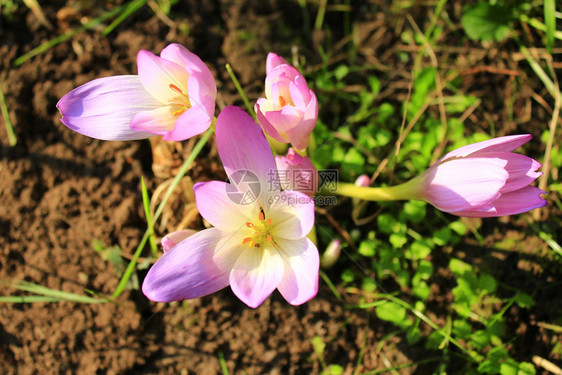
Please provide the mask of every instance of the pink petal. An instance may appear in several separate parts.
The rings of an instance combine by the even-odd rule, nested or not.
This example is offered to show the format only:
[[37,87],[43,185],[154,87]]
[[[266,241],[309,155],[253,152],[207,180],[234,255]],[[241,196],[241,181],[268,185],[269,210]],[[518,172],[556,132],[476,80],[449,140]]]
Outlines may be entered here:
[[288,140],[284,139],[275,128],[269,121],[265,115],[266,112],[262,110],[264,102],[268,100],[264,98],[260,98],[256,103],[254,109],[256,113],[258,122],[261,127],[262,127],[264,132],[271,137],[280,142],[284,143],[288,143]]
[[266,112],[264,115],[272,125],[279,133],[281,135],[285,135],[292,129],[298,126],[301,121],[303,117],[303,112],[295,107],[287,105],[283,107],[280,111],[274,111]]
[[514,135],[495,138],[461,147],[446,154],[441,160],[445,160],[452,157],[465,157],[469,155],[476,156],[475,154],[490,152],[511,152],[532,139],[531,134],[524,134],[520,135]]
[[[214,228],[210,228],[197,233],[181,242],[172,249],[164,254],[150,269],[144,280],[142,288],[143,292],[149,299],[159,302],[169,302],[184,299],[196,298],[210,294],[228,286],[230,270],[240,252],[228,248],[228,239],[231,235]],[[220,263],[212,259],[219,252],[232,255],[228,257],[222,256]]]
[[[245,226],[245,223],[255,216],[259,215],[259,205],[256,209],[256,204],[237,204],[239,200],[236,188],[229,184],[221,181],[212,181],[206,182],[196,183],[193,188],[195,194],[197,207],[202,217],[214,226],[222,230],[232,232],[238,231]],[[251,202],[255,202],[255,199],[250,199]]]
[[214,107],[215,103],[214,98],[207,96],[196,102],[191,100],[192,107],[179,116],[176,120],[173,130],[166,134],[163,139],[167,141],[182,141],[203,133],[209,128],[212,122],[214,114]]
[[306,108],[311,99],[311,91],[308,86],[303,76],[297,76],[294,82],[291,82],[289,86],[291,98],[295,106],[303,110]]
[[442,211],[449,212],[461,211],[476,207],[488,205],[499,197],[499,191],[504,185],[509,176],[504,167],[508,161],[496,158],[468,158],[466,159],[452,159],[433,166],[427,171],[426,184],[421,192],[425,199]]
[[171,106],[160,106],[159,108],[147,111],[141,111],[134,115],[130,122],[131,129],[141,132],[142,131],[148,132],[154,134],[163,135],[173,130],[177,117],[173,115],[175,109]]
[[480,218],[491,217],[504,216],[517,214],[529,211],[538,208],[543,207],[547,205],[547,201],[540,196],[547,193],[533,186],[526,186],[524,188],[501,195],[497,200],[493,202],[494,210],[490,211],[475,211],[471,210],[455,212],[452,213],[458,216],[469,217],[482,217]]
[[271,197],[272,203],[267,213],[268,217],[272,219],[273,227],[270,232],[274,238],[282,238],[290,240],[295,240],[305,237],[312,229],[315,220],[314,211],[314,201],[308,196],[300,192],[294,191],[284,191],[279,194]]
[[278,91],[281,86],[275,87],[277,85],[286,84],[287,86],[286,90],[289,95],[289,90],[288,86],[289,82],[293,81],[300,73],[293,67],[289,65],[279,65],[268,73],[266,77],[265,84],[265,92],[266,98],[272,100],[276,100],[279,95]]
[[230,274],[230,281],[231,287],[235,295],[250,307],[255,308],[259,306],[278,286],[284,274],[284,263],[277,249],[266,247],[258,250],[254,248],[248,248],[240,254]]
[[190,229],[184,229],[186,230],[175,231],[168,234],[161,239],[161,244],[164,252],[166,252],[188,237],[198,232]]
[[216,139],[218,152],[227,174],[231,180],[236,171],[249,171],[248,179],[252,173],[259,181],[261,186],[259,198],[262,205],[267,206],[267,197],[279,191],[276,164],[269,144],[259,125],[255,123],[249,115],[239,108],[232,106],[228,106],[218,115],[216,130]]
[[303,238],[299,240],[288,240],[276,239],[281,256],[285,264],[283,278],[278,286],[278,290],[287,301],[293,305],[299,305],[304,303],[316,296],[318,290],[319,256],[316,246],[307,238]]
[[[163,49],[160,54],[161,58],[171,61],[183,67],[189,72],[190,76],[188,91],[190,95],[192,94],[196,97],[211,96],[215,101],[217,90],[215,81],[211,72],[205,63],[196,55],[180,44],[172,43]],[[197,84],[197,86],[191,86],[192,82]]]
[[62,115],[61,122],[69,128],[79,133],[93,138],[105,140],[131,140],[149,138],[154,134],[143,131],[137,131],[130,128],[129,124],[134,115],[142,111],[157,109],[162,105],[150,95],[144,88],[138,76],[129,75],[100,78],[89,82],[73,90],[67,94],[56,104]]
[[494,203],[498,216],[511,215],[529,211],[538,208],[543,207],[547,205],[547,201],[541,197],[542,194],[546,194],[546,192],[534,186],[526,186],[524,188],[501,195]]
[[281,65],[285,64],[289,65],[289,64],[285,59],[274,53],[270,52],[267,56],[266,61],[266,74],[270,74],[268,73],[279,65]]
[[479,156],[484,157],[493,157],[507,160],[507,164],[505,168],[509,175],[505,185],[500,191],[502,195],[511,191],[520,189],[530,184],[542,174],[542,172],[536,172],[537,169],[541,167],[541,164],[535,160],[524,155],[507,152],[496,152],[492,153],[478,153]]
[[137,64],[139,77],[144,87],[151,95],[162,103],[168,104],[182,95],[170,87],[174,86],[180,89],[184,93],[188,93],[188,83],[189,75],[185,68],[171,61],[159,57],[146,50],[141,50],[137,55]]

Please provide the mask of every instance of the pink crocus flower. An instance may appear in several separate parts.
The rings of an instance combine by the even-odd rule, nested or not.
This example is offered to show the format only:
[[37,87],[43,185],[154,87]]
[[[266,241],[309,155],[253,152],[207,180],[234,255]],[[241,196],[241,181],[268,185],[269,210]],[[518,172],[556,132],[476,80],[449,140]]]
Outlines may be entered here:
[[511,152],[533,138],[528,134],[523,134],[496,138],[462,147],[447,154],[421,175],[404,184],[404,190],[410,193],[412,198],[424,200],[430,203],[440,210],[464,217],[491,217],[517,214],[544,206],[548,203],[540,196],[547,193],[529,184],[543,173],[535,171],[542,165],[529,157]]
[[318,103],[314,92],[309,88],[305,79],[300,72],[277,55],[270,53],[267,59],[266,67],[268,71],[265,82],[265,98],[260,98],[255,105],[255,110],[258,122],[269,136],[280,142],[290,143],[299,150],[304,150],[308,146],[310,134],[316,124],[318,113]]
[[[149,299],[160,302],[167,302],[204,296],[217,291],[229,285],[236,296],[252,308],[259,306],[276,288],[289,303],[296,305],[302,304],[315,296],[318,288],[319,256],[316,246],[306,237],[314,225],[314,205],[311,198],[297,191],[280,191],[276,179],[276,166],[269,144],[262,131],[249,115],[238,108],[230,106],[222,111],[217,120],[216,137],[218,152],[231,183],[216,181],[197,183],[194,187],[197,206],[202,216],[215,227],[203,230],[186,238],[170,249],[151,267],[144,281],[142,290]],[[239,199],[248,196],[254,199]]]
[[142,139],[161,134],[166,141],[180,141],[202,133],[208,129],[214,117],[215,101],[217,91],[215,81],[210,71],[200,58],[179,44],[170,44],[162,50],[159,57],[146,50],[141,50],[137,56],[138,75],[128,75],[112,76],[93,80],[69,92],[56,104],[62,115],[61,122],[74,131],[90,137],[105,140],[125,140]]
[[318,173],[316,168],[309,157],[299,155],[293,148],[289,148],[286,156],[276,156],[275,158],[278,171],[279,181],[282,189],[299,191],[311,197],[314,197],[316,193],[318,185]]

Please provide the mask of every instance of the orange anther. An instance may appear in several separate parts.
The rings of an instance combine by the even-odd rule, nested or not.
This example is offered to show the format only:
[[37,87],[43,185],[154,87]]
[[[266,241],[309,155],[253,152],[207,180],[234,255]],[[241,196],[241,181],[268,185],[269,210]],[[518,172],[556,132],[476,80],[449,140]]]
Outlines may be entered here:
[[254,224],[250,222],[247,222],[245,225],[249,228],[253,228],[254,226]]
[[183,94],[183,91],[177,86],[173,84],[169,84],[170,89],[171,89],[175,92],[180,93],[178,94]]
[[270,218],[268,219],[267,219],[266,223],[267,225],[271,225],[272,223],[272,219]]
[[260,211],[259,216],[259,220],[261,221],[265,220],[265,215],[263,211]]
[[251,237],[246,237],[248,238],[244,238],[242,242],[243,244],[247,244],[247,243],[251,242]]

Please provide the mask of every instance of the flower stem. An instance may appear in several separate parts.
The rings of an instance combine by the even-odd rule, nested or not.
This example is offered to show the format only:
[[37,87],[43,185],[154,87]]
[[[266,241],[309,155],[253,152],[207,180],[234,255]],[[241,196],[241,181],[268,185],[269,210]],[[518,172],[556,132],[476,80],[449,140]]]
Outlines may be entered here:
[[239,94],[244,102],[247,109],[250,115],[253,117],[254,121],[256,121],[257,117],[255,112],[247,97],[231,67],[230,64],[226,63],[225,67]]
[[418,192],[418,186],[417,179],[416,178],[399,185],[387,187],[367,187],[357,186],[351,183],[338,183],[335,189],[330,191],[339,195],[371,201],[387,201],[402,200],[419,199]]
[[[214,127],[211,127],[199,140],[188,157],[184,162],[180,170],[167,190],[162,201],[159,205],[152,220],[152,226],[156,223],[160,216],[168,200],[172,194],[175,188],[190,168],[193,162],[208,141],[214,133]],[[131,261],[128,265],[112,297],[114,299],[120,296],[126,287],[127,283],[134,271],[137,261],[140,256],[149,237],[150,233],[150,229],[147,229],[133,256]]]

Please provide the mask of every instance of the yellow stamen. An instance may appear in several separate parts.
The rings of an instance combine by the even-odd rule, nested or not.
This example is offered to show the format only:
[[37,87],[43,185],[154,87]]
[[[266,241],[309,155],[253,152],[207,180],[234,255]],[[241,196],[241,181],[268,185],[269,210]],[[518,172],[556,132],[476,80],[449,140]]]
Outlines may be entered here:
[[259,248],[264,246],[268,246],[268,244],[274,242],[273,236],[269,233],[273,224],[273,220],[270,218],[266,219],[265,211],[260,206],[260,210],[258,214],[258,221],[249,222],[249,221],[245,223],[245,227],[253,229],[248,237],[243,238],[242,244],[247,245],[251,247]]

